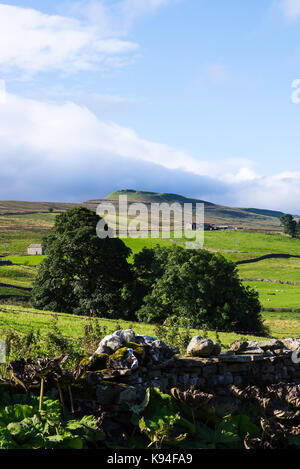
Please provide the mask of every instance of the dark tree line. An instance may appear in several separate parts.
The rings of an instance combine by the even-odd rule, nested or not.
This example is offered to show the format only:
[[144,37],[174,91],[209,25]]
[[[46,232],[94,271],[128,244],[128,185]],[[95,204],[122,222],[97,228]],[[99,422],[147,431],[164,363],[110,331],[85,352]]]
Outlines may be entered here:
[[95,213],[80,206],[57,216],[54,227],[45,239],[46,257],[41,266],[33,288],[32,300],[35,307],[60,312],[88,315],[92,314],[101,317],[161,323],[170,316],[186,317],[194,328],[205,326],[215,329],[263,333],[263,327],[260,313],[261,309],[257,293],[253,290],[241,284],[235,264],[227,261],[224,257],[202,250],[187,250],[175,245],[170,248],[145,249],[134,256],[133,262],[127,262],[132,251],[119,239],[110,238],[100,239],[95,232],[99,218]]

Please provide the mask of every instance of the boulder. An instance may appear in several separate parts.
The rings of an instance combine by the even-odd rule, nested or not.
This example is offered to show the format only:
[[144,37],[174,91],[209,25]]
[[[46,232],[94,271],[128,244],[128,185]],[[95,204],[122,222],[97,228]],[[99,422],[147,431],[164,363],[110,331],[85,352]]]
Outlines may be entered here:
[[114,332],[114,333],[103,338],[99,344],[98,348],[95,353],[96,354],[108,353],[109,354],[113,353],[123,346],[126,343],[135,341],[135,334],[133,330],[129,329],[130,330],[118,330]]
[[129,330],[122,330],[120,336],[120,337],[123,342],[123,343],[134,342],[135,342],[135,336],[136,338],[134,331],[131,329],[127,329]]
[[298,349],[300,346],[300,339],[290,338],[288,338],[283,340],[283,344],[284,344],[286,348],[292,351],[298,350]]
[[180,351],[174,347],[169,346],[164,342],[160,340],[156,339],[156,340],[152,341],[150,345],[150,349],[149,350],[152,358],[155,362],[164,361],[170,358],[176,354]]
[[111,354],[118,350],[118,349],[122,347],[123,343],[123,341],[120,336],[114,334],[106,336],[102,339],[99,345],[97,351],[96,349],[95,354],[101,354],[105,353],[107,354]]
[[196,336],[191,339],[186,352],[188,356],[201,357],[209,357],[213,352],[215,345],[213,341],[209,339],[201,337],[202,336]]

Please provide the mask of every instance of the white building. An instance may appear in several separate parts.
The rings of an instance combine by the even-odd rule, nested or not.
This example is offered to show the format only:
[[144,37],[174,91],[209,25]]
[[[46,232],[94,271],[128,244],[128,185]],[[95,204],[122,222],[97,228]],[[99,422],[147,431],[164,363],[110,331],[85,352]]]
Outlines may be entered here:
[[32,244],[28,247],[27,251],[28,255],[43,255],[44,253],[44,249],[43,249],[41,244]]

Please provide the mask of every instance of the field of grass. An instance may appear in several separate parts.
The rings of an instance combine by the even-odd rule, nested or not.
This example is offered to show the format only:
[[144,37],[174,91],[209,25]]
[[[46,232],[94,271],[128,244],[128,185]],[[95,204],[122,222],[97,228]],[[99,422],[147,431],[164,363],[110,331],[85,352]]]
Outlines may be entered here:
[[13,254],[22,254],[27,252],[28,245],[35,243],[41,243],[44,236],[51,228],[53,226],[56,214],[50,213],[34,213],[32,214],[19,214],[0,216],[0,254],[3,255],[4,253]]
[[44,255],[37,255],[33,256],[9,256],[5,258],[10,261],[14,263],[12,264],[20,265],[24,265],[33,266],[40,265],[46,256]]
[[31,287],[34,279],[37,273],[37,269],[32,267],[26,266],[12,265],[14,266],[0,266],[0,283],[4,283],[17,286],[26,287]]
[[261,261],[251,264],[244,264],[237,266],[241,277],[248,278],[260,278],[285,281],[298,282],[300,283],[300,259],[295,259],[292,258],[288,259],[269,259]]
[[11,287],[6,287],[0,286],[0,295],[20,296],[22,296],[23,297],[28,296],[29,298],[30,292],[23,290],[18,289]]
[[[40,331],[41,335],[45,335],[49,330],[49,326],[55,313],[40,311],[34,309],[15,306],[0,305],[0,339],[4,337],[4,330],[10,328],[23,333],[27,333],[32,329]],[[263,318],[265,323],[270,329],[270,335],[277,338],[300,337],[300,314],[296,313],[275,313],[263,312]],[[65,336],[76,338],[83,336],[86,323],[88,319],[83,316],[79,316],[63,314],[57,314],[57,325],[63,332]],[[136,333],[142,334],[155,335],[155,326],[142,323],[135,323],[119,320],[99,319],[101,328],[106,327],[108,333],[113,332],[119,326],[123,329],[133,328]],[[220,332],[219,335],[222,342],[226,347],[234,341],[245,337],[240,334],[232,333],[224,333]],[[215,332],[208,332],[208,337],[216,341],[216,336]],[[247,340],[263,340],[263,338],[249,335]],[[203,331],[199,330],[192,330],[194,335],[203,335]]]
[[268,308],[300,308],[300,286],[274,284],[266,282],[256,282],[243,282],[243,284],[247,285],[259,292],[259,298],[261,303],[263,307]]
[[171,241],[166,239],[161,239],[139,238],[135,239],[131,238],[122,238],[123,242],[132,250],[131,258],[136,254],[141,251],[142,251],[144,247],[148,248],[152,248],[158,245],[162,247],[169,247],[174,245],[175,244]]
[[[240,231],[206,231],[204,234],[204,247],[207,248],[216,250],[239,251],[252,254],[257,253],[259,255],[270,253],[282,253],[300,255],[300,239],[293,239],[281,234],[271,234]],[[178,238],[176,239],[184,241],[184,238]]]

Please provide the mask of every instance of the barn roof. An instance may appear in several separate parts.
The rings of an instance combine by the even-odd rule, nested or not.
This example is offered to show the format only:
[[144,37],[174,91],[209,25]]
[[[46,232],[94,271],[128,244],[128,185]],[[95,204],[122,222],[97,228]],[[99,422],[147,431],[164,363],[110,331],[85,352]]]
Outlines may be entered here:
[[42,248],[42,245],[40,244],[32,244],[27,248]]

